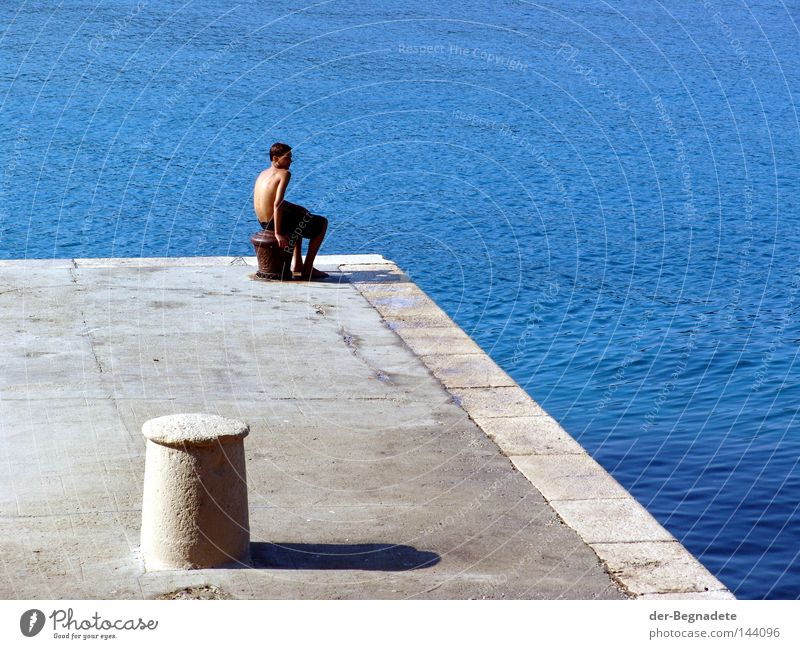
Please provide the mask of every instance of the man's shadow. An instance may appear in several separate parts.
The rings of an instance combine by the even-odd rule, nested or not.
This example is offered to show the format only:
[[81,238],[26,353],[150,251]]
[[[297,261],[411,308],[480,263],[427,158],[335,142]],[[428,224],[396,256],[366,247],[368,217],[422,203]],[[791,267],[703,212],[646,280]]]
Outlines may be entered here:
[[383,571],[404,571],[430,567],[438,563],[442,558],[434,552],[416,550],[412,546],[377,543],[351,544],[284,543],[252,542],[250,548],[253,568],[303,570],[360,570]]

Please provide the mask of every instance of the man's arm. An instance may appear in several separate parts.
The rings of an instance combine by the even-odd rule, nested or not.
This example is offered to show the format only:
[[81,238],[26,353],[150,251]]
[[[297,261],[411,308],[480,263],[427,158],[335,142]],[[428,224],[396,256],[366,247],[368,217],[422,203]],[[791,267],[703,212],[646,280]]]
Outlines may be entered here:
[[281,227],[284,196],[287,187],[292,174],[288,170],[280,175],[274,201],[273,210],[273,215],[275,230],[275,235],[279,245],[282,247],[286,247],[289,241],[287,237],[281,233]]

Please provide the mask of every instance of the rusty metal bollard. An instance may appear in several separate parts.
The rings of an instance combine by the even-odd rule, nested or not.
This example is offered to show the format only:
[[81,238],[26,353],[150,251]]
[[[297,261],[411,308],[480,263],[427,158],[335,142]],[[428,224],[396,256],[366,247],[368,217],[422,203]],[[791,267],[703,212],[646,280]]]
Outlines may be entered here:
[[251,235],[250,240],[254,247],[258,262],[258,270],[255,276],[260,279],[274,279],[279,280],[292,279],[291,265],[292,259],[292,253],[280,248],[274,233],[268,230],[263,230]]

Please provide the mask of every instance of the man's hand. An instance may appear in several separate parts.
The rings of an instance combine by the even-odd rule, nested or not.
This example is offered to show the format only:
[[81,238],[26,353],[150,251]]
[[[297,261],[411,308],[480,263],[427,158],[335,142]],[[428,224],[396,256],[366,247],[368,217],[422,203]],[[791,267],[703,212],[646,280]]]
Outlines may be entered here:
[[275,232],[275,236],[280,247],[283,248],[287,248],[289,244],[289,238],[284,235],[277,232]]

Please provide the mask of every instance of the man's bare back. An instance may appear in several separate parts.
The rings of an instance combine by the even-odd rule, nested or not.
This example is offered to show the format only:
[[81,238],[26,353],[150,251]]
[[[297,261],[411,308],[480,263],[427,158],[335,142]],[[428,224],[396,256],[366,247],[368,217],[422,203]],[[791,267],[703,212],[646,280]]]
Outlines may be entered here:
[[[290,167],[292,160],[291,148],[281,143],[275,143],[270,151],[271,166],[260,173],[256,180],[253,192],[256,215],[263,228],[274,229],[279,246],[293,251],[293,271],[300,274],[303,279],[328,277],[326,273],[313,268],[313,262],[327,230],[327,219],[317,215],[312,215],[305,208],[285,200],[284,196],[291,177]],[[305,262],[303,262],[301,248],[303,235],[310,239]],[[297,218],[302,214],[302,219]]]
[[273,209],[278,188],[282,181],[287,186],[292,173],[284,169],[277,169],[273,167],[269,167],[261,172],[256,180],[254,190],[254,206],[257,217],[260,223],[265,224],[273,218],[274,213]]

